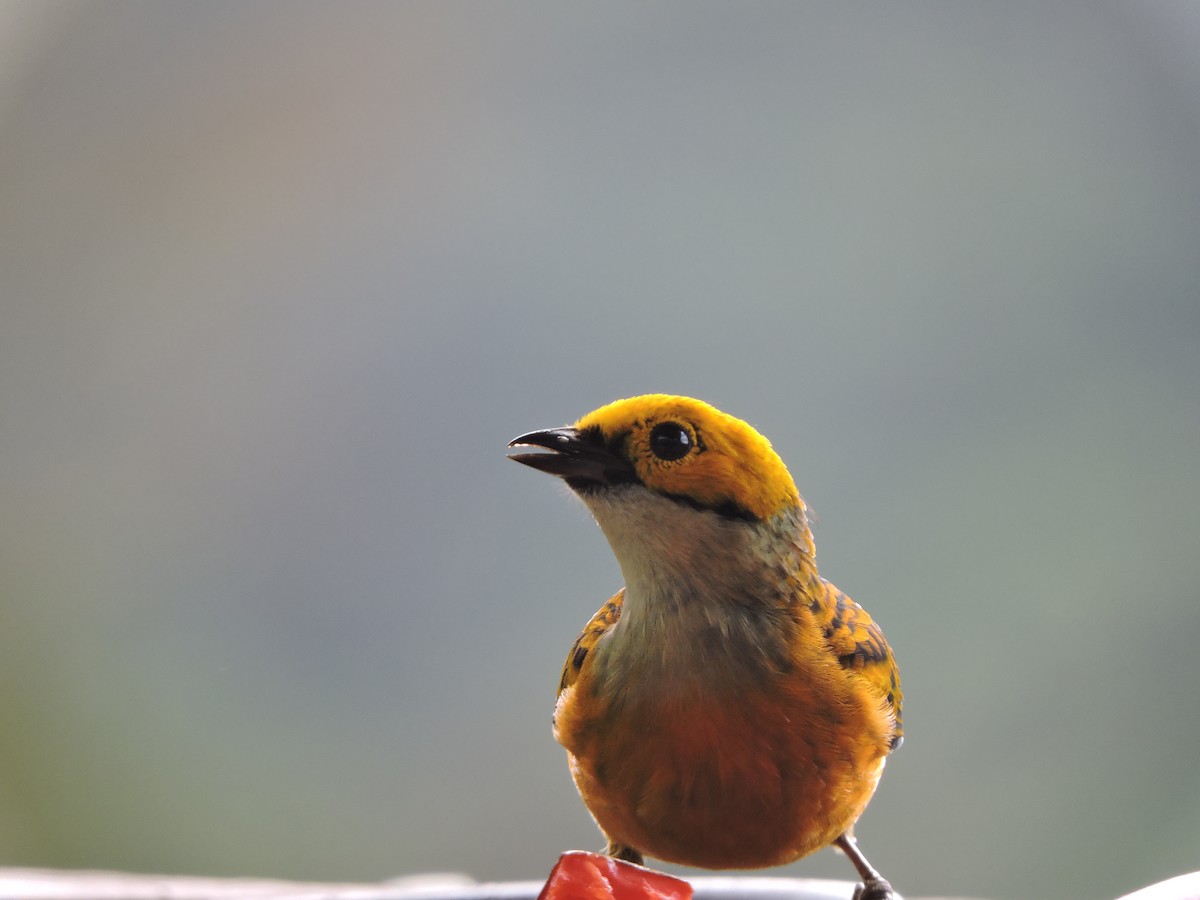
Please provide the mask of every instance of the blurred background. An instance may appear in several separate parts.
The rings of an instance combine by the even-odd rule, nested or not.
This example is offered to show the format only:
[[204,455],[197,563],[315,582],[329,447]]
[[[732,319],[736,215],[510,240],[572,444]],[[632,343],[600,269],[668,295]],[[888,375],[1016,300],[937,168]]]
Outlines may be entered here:
[[[903,669],[908,734],[858,832],[868,856],[906,894],[1100,899],[1200,866],[1200,160],[1200,7],[1190,2],[1009,4],[72,2],[7,2],[0,20],[0,864],[360,880],[447,869],[487,879],[542,877],[562,849],[600,846],[549,728],[560,665],[578,631],[621,578],[587,513],[550,479],[505,461],[506,440],[632,394],[661,390],[699,396],[753,423],[775,442],[815,512],[821,570],[882,622]],[[850,865],[827,850],[786,871],[850,879]]]

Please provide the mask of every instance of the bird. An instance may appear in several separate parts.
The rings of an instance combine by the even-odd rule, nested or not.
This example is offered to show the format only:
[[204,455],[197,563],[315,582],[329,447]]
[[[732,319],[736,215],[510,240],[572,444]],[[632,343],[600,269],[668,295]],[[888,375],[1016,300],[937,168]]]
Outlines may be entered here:
[[902,696],[897,664],[882,631],[865,610],[818,573],[807,508],[785,464],[765,437],[747,423],[698,399],[651,393],[606,404],[567,426],[529,432],[510,441],[510,459],[559,478],[587,507],[612,548],[625,583],[594,615],[574,642],[562,671],[553,718],[554,737],[566,750],[574,785],[607,841],[605,854],[642,865],[645,857],[705,869],[755,869],[787,864],[832,844],[845,853],[860,875],[854,900],[890,900],[899,896],[859,849],[852,830],[874,793],[889,754],[902,743]]

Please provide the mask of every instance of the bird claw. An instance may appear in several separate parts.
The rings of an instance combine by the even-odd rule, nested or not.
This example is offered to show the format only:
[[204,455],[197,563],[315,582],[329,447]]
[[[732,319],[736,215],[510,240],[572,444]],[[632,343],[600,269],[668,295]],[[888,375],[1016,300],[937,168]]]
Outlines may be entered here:
[[890,884],[884,878],[876,878],[857,885],[852,900],[902,900],[899,894],[895,893]]

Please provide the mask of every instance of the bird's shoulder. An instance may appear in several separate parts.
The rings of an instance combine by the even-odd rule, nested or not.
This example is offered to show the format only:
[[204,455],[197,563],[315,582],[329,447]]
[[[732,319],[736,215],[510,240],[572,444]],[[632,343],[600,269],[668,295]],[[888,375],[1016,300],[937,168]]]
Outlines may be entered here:
[[576,682],[588,654],[604,634],[608,632],[619,619],[621,615],[625,588],[621,589],[601,607],[584,628],[575,641],[564,665],[558,690],[559,694]]
[[865,609],[832,584],[822,578],[805,593],[815,623],[827,645],[843,667],[864,679],[872,689],[891,709],[895,718],[895,731],[892,743],[893,749],[900,744],[903,734],[901,718],[902,698],[898,668],[893,654],[881,629]]

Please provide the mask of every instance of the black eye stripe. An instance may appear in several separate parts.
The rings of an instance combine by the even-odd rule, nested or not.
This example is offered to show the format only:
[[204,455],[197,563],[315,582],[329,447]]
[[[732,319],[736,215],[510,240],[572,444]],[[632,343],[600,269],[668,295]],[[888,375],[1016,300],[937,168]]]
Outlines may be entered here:
[[754,513],[732,500],[726,500],[712,505],[702,503],[691,497],[684,495],[665,492],[660,492],[662,496],[682,505],[693,509],[715,513],[725,519],[749,522],[759,522],[760,520]]

